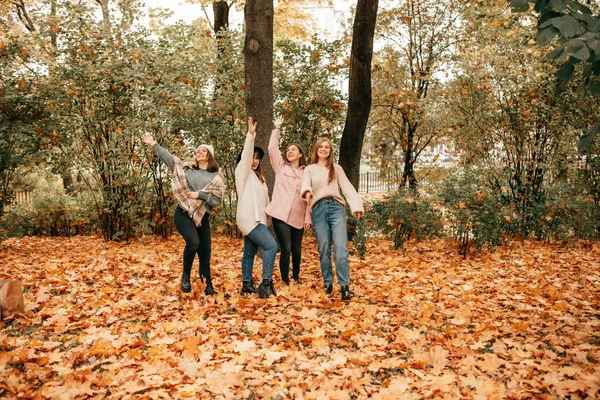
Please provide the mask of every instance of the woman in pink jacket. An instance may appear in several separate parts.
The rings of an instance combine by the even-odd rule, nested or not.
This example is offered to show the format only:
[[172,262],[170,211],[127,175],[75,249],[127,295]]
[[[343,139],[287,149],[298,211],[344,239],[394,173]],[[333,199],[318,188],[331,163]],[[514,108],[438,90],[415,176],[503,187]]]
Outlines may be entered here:
[[289,286],[289,275],[290,253],[292,258],[292,278],[298,283],[299,279],[301,256],[301,248],[304,229],[310,227],[311,222],[310,211],[305,200],[300,196],[300,191],[304,169],[307,163],[305,154],[299,145],[295,144],[288,145],[285,151],[285,161],[281,155],[279,148],[280,127],[283,119],[279,118],[275,120],[275,128],[272,132],[268,147],[268,152],[271,165],[275,174],[275,180],[271,202],[266,209],[266,213],[272,217],[273,225],[281,250],[280,259],[280,265],[281,280]]

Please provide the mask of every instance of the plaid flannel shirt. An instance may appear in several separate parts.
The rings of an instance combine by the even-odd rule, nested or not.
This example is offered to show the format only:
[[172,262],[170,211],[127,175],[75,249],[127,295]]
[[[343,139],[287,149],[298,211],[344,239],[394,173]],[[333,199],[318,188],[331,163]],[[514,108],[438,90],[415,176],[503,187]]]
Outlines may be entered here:
[[[190,192],[186,179],[182,161],[178,157],[174,156],[174,165],[172,181],[172,190],[180,206],[193,220],[196,226],[201,226],[201,221],[207,209],[205,201],[200,199],[194,199],[187,197]],[[223,174],[219,172],[212,181],[202,189],[208,192],[219,199],[223,199],[225,187],[225,183]]]

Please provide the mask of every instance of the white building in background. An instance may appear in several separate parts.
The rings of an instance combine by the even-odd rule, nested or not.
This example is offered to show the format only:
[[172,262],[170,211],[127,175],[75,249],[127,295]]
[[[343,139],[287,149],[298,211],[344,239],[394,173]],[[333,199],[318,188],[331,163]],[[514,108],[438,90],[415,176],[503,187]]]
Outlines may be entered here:
[[311,14],[315,20],[317,25],[322,31],[328,39],[340,39],[344,31],[344,27],[350,17],[350,8],[351,2],[348,0],[299,0],[303,5],[304,10]]
[[[346,0],[292,0],[290,1],[300,5],[313,16],[319,29],[331,39],[337,39],[341,37],[344,25],[350,17],[350,8],[354,1]],[[212,11],[212,6],[207,6],[205,14],[200,4],[192,4],[188,3],[183,0],[146,0],[147,8],[158,8],[169,9],[174,13],[168,22],[173,23],[179,20],[189,23],[200,18],[204,18],[208,17],[212,23],[213,16]],[[230,9],[229,20],[230,26],[235,29],[242,27],[244,22],[243,12],[235,10],[235,6]],[[279,0],[275,0],[276,7]]]

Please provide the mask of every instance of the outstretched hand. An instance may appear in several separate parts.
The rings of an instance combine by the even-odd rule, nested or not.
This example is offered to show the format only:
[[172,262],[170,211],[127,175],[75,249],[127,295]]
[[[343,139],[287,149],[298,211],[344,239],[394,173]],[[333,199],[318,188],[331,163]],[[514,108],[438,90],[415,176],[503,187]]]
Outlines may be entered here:
[[153,146],[156,142],[153,138],[149,133],[145,133],[145,134],[141,136],[143,142],[151,146]]
[[248,131],[250,134],[255,135],[256,131],[257,122],[253,122],[253,118],[251,117],[249,117],[248,122]]
[[274,120],[275,129],[280,129],[280,127],[284,120],[282,117],[279,117]]

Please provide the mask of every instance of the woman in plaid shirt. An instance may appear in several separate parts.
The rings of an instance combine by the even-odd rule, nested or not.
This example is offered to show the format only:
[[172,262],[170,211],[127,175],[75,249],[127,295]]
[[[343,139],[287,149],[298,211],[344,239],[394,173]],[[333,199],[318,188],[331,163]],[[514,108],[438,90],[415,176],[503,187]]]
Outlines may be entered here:
[[210,267],[211,251],[210,211],[220,204],[223,197],[225,186],[223,175],[219,171],[219,167],[214,157],[214,149],[212,145],[202,144],[196,149],[195,157],[181,161],[178,157],[172,155],[155,141],[151,135],[145,134],[141,139],[152,147],[173,174],[172,183],[173,192],[178,201],[174,214],[174,221],[176,228],[186,242],[183,254],[183,269],[180,286],[182,291],[187,293],[191,291],[190,275],[194,259],[197,253],[199,260],[199,274],[201,280],[206,279],[205,295],[212,295],[217,294],[213,286]]

